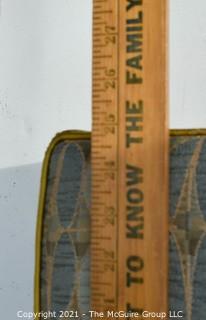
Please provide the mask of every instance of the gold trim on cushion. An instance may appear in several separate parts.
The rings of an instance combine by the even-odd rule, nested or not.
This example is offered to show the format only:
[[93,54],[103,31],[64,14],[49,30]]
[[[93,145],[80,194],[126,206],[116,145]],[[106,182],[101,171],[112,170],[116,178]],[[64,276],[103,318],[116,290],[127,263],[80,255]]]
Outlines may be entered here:
[[47,180],[49,164],[52,153],[57,144],[58,144],[62,141],[69,140],[86,140],[90,139],[91,135],[89,132],[74,130],[69,131],[65,131],[56,135],[53,139],[49,145],[45,155],[42,168],[41,179],[41,183],[39,197],[38,213],[37,220],[36,229],[35,252],[35,263],[34,286],[34,312],[40,312],[40,282],[41,260],[41,247],[42,227],[45,199],[47,183]]
[[[34,289],[34,312],[40,312],[40,278],[41,264],[40,266],[41,260],[41,244],[42,230],[43,214],[45,201],[47,182],[48,170],[51,157],[53,151],[57,144],[62,141],[69,140],[86,140],[91,138],[91,133],[83,131],[78,131],[72,130],[74,131],[65,131],[56,135],[51,142],[46,152],[42,167],[41,182],[39,197],[38,213],[36,229],[35,255],[35,266]],[[173,129],[169,131],[170,137],[179,136],[201,136],[206,135],[206,129]]]
[[199,136],[206,135],[206,129],[201,128],[199,129],[171,129],[170,132],[170,136]]

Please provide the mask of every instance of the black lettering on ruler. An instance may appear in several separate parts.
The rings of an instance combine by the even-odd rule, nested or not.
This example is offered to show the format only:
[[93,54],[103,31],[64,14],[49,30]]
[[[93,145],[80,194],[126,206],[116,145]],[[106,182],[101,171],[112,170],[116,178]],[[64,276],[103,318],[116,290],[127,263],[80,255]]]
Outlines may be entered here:
[[143,169],[129,164],[127,164],[126,167],[126,186],[127,184],[126,201],[127,202],[126,209],[127,220],[126,229],[126,238],[140,239],[144,239],[144,209],[143,205],[144,199],[144,194],[141,188],[143,181]]
[[[131,18],[126,20],[126,44],[127,42],[126,51],[127,55],[126,64],[126,84],[142,84],[143,82],[142,69],[143,71],[143,11],[138,11],[132,19]],[[134,1],[129,1],[129,4],[127,6],[127,11],[137,5],[141,5],[143,1],[136,1],[132,0]]]
[[138,6],[143,4],[143,0],[127,0],[127,11],[128,11],[134,7],[134,6]]
[[126,107],[125,105],[126,111],[126,148],[130,148],[132,144],[138,144],[143,142],[143,138],[142,134],[143,130],[143,101],[140,101],[136,103],[132,103],[128,101],[126,101]]
[[142,258],[138,256],[129,256],[127,260],[127,269],[128,271],[126,275],[126,279],[127,287],[130,287],[135,284],[143,284],[143,280],[142,276],[139,276],[139,272],[143,270],[144,266],[144,262]]

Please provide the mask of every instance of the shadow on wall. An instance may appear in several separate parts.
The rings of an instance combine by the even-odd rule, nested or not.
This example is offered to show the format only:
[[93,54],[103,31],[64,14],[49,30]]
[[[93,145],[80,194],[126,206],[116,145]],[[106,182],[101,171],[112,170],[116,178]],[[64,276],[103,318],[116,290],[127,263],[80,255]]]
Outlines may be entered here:
[[2,318],[13,319],[17,318],[16,314],[18,310],[33,311],[33,287],[34,265],[34,250],[36,219],[37,215],[38,199],[40,185],[41,163],[35,164],[8,168],[0,170],[0,213],[1,217],[0,230],[0,251],[1,255],[0,274],[0,308]]

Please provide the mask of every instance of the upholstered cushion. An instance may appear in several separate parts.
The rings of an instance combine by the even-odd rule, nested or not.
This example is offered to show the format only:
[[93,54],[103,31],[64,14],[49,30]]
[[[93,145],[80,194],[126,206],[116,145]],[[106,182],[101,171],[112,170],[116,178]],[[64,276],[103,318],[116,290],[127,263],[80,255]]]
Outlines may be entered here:
[[[52,143],[47,153],[42,176],[42,183],[37,231],[37,252],[36,275],[35,303],[37,311],[45,311],[76,310],[82,313],[89,311],[89,298],[90,294],[89,283],[89,253],[90,187],[91,174],[90,167],[90,141],[89,134],[68,132],[58,136]],[[184,319],[191,320],[204,320],[206,313],[206,137],[194,131],[194,135],[187,132],[181,132],[171,136],[170,159],[170,225],[169,302],[171,310],[184,311]]]
[[[89,307],[89,227],[90,189],[90,141],[87,134],[81,133],[67,133],[58,135],[47,153],[46,161],[42,175],[43,177],[44,188],[41,190],[40,209],[37,228],[41,229],[41,234],[37,231],[37,259],[36,274],[35,305],[36,311],[51,312],[61,316],[61,311],[70,310],[75,310],[81,313],[87,312]],[[68,318],[68,314],[65,314],[65,318]],[[55,316],[56,319],[60,318]]]
[[198,136],[187,135],[187,132],[171,137],[170,166],[170,248],[169,293],[170,309],[184,310],[185,319],[192,320],[201,320],[205,319],[206,311],[206,137],[203,135]]

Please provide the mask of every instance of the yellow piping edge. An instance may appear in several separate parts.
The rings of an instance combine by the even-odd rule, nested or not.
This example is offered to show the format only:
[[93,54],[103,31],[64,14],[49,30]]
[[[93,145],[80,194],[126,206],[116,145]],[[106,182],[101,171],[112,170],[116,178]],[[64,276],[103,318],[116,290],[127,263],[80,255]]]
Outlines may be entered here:
[[[46,186],[48,170],[49,161],[53,150],[58,143],[65,140],[87,139],[91,139],[91,133],[83,131],[75,130],[69,131],[64,131],[56,135],[52,140],[48,147],[44,158],[42,167],[40,184],[39,201],[37,218],[36,227],[35,254],[35,263],[34,286],[34,312],[40,312],[40,273],[41,251],[41,246],[42,224],[43,213],[46,191]],[[206,129],[173,129],[169,131],[170,136],[197,136],[206,135]]]
[[49,163],[52,152],[57,144],[65,140],[86,140],[90,139],[91,135],[89,132],[77,130],[73,130],[69,131],[64,131],[56,135],[52,140],[48,147],[44,158],[41,172],[40,189],[39,195],[38,210],[36,226],[35,252],[35,260],[34,283],[34,312],[39,313],[40,311],[40,280],[41,246],[42,224],[43,220],[44,202],[45,204],[46,187],[48,171]]
[[198,129],[174,129],[170,130],[170,136],[199,136],[206,135],[206,129],[200,128]]

